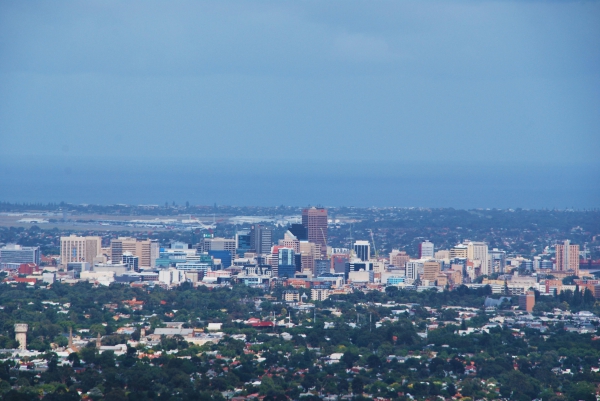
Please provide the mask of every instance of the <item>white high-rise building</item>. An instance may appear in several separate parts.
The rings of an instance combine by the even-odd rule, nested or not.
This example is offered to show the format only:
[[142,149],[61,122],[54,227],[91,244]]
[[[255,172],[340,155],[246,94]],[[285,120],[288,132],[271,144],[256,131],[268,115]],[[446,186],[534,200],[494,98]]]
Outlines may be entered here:
[[420,275],[422,276],[424,272],[423,268],[424,264],[424,261],[420,260],[411,260],[406,263],[406,270],[405,274],[406,278],[412,280],[416,280],[417,276]]
[[369,241],[359,240],[354,243],[354,251],[355,255],[363,261],[368,261],[370,257],[370,245]]
[[426,240],[419,245],[419,254],[420,252],[419,258],[422,259],[434,258],[434,244],[427,240]]
[[467,243],[467,258],[475,263],[479,262],[481,275],[490,275],[491,273],[489,268],[488,251],[488,247],[487,243],[483,242],[475,242],[471,241]]

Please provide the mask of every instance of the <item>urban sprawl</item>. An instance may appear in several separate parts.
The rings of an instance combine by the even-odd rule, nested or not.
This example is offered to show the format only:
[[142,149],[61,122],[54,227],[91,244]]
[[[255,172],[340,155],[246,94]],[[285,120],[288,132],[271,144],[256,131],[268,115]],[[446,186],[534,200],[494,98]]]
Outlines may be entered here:
[[[389,249],[395,230],[384,218],[363,219],[333,215],[324,207],[308,207],[300,210],[301,215],[269,220],[249,217],[203,222],[192,216],[156,219],[103,219],[76,223],[109,226],[101,236],[38,228],[57,221],[21,212],[19,222],[36,228],[4,229],[5,237],[21,238],[0,246],[1,283],[0,288],[0,394],[6,399],[81,400],[255,400],[320,399],[435,400],[515,399],[522,400],[600,400],[600,281],[594,276],[600,265],[593,257],[600,251],[600,227],[573,225],[567,230],[548,228],[544,243],[525,255],[514,252],[510,242],[494,240],[494,246],[477,234],[441,248],[433,239],[451,235],[448,228],[435,229],[429,238],[415,237],[416,248]],[[42,245],[22,244],[25,237],[57,238],[56,254],[42,254]],[[131,227],[161,230],[160,239],[146,231],[126,232]],[[582,212],[560,212],[562,221]],[[516,234],[524,242],[528,228]],[[485,219],[484,211],[470,213]],[[598,212],[589,212],[596,221]]]

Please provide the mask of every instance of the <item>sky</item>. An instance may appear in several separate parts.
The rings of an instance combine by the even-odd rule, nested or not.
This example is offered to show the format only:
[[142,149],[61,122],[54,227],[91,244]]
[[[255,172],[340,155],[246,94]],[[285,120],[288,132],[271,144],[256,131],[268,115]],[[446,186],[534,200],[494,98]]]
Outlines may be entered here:
[[[440,174],[459,175],[476,173],[480,182],[518,178],[519,168],[527,172],[535,185],[561,186],[551,182],[557,171],[569,171],[587,191],[560,200],[585,207],[600,206],[600,2],[592,1],[252,1],[147,1],[0,1],[0,199],[15,201],[41,200],[43,196],[22,188],[49,184],[48,199],[76,199],[75,191],[48,170],[60,175],[86,171],[77,184],[83,189],[93,181],[98,191],[109,192],[111,180],[122,180],[123,188],[138,181],[155,167],[173,177],[196,169],[196,178],[240,171],[255,177],[255,187],[286,177],[279,172],[293,169],[298,185],[315,178],[314,171],[346,177],[348,188],[368,188],[350,177],[360,172],[368,180],[402,168],[404,178],[414,171],[430,181]],[[474,187],[469,198],[495,187]],[[349,193],[332,202],[350,205]],[[128,178],[118,173],[125,168],[139,173]],[[402,181],[402,186],[424,191],[418,184]],[[277,196],[259,201],[279,205]],[[215,200],[236,199],[232,192]],[[236,189],[215,187],[221,194]],[[315,192],[327,191],[326,181]],[[426,196],[413,202],[428,203]]]

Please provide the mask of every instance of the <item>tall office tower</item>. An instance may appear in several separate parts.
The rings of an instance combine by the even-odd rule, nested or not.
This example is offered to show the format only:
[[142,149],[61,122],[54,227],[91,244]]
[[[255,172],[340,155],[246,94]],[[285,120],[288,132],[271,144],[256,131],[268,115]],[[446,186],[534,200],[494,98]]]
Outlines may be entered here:
[[314,273],[315,260],[321,258],[321,252],[320,245],[307,241],[300,241],[301,266],[301,270],[309,270]]
[[417,260],[413,260],[406,263],[406,271],[405,275],[407,279],[416,280],[419,275],[423,273],[423,262]]
[[434,253],[434,259],[442,260],[443,259],[450,259],[450,251],[448,250],[439,250]]
[[302,214],[302,225],[307,229],[308,241],[321,245],[321,255],[324,260],[327,256],[327,246],[328,222],[327,209],[311,207],[312,208],[303,209]]
[[437,275],[440,273],[441,269],[440,263],[433,261],[427,261],[423,263],[423,275],[422,279],[427,280],[431,283],[435,282]]
[[579,245],[571,245],[569,240],[565,240],[563,244],[558,244],[555,246],[556,256],[556,266],[557,270],[562,271],[573,271],[575,275],[579,276]]
[[304,225],[300,224],[291,224],[290,229],[289,227],[289,232],[295,236],[298,240],[303,241],[307,241],[308,239],[308,231],[306,227]]
[[272,232],[271,228],[260,224],[256,224],[251,226],[251,241],[252,247],[255,252],[259,254],[269,254],[271,250],[272,242]]
[[406,264],[410,259],[410,258],[409,254],[408,256],[405,251],[400,251],[394,248],[390,254],[390,264],[397,267],[401,267],[404,268]]
[[506,264],[506,252],[502,250],[497,250],[499,249],[495,248],[489,252],[489,257],[488,266],[490,274],[496,273],[500,273],[500,274],[504,273],[505,268]]
[[284,238],[280,240],[278,244],[285,247],[293,249],[295,253],[299,253],[300,251],[300,242],[298,238],[288,230],[284,234]]
[[200,253],[212,251],[229,251],[232,257],[235,257],[236,251],[236,240],[218,237],[212,238],[202,238],[199,244],[197,249]]
[[419,244],[419,257],[420,259],[433,258],[434,256],[434,244],[427,240]]
[[156,260],[159,256],[159,246],[157,240],[139,240],[129,237],[121,237],[111,240],[110,252],[112,263],[120,263],[124,253],[128,252],[139,258],[139,268],[154,268],[156,265]]
[[465,258],[465,260],[468,256],[468,249],[466,245],[462,244],[458,244],[450,249],[449,252],[449,257],[450,259],[459,258]]
[[370,257],[370,245],[369,241],[368,241],[359,240],[355,242],[353,246],[355,255],[363,261],[368,261]]
[[278,277],[284,277],[293,278],[296,271],[295,260],[295,254],[294,250],[290,248],[280,247],[278,251]]
[[[101,238],[96,236],[90,236],[84,237],[73,235],[66,237],[61,237],[61,264],[64,266],[71,262],[87,262],[93,265],[94,258],[95,258],[102,253]],[[120,262],[121,258],[119,257],[118,261]]]
[[236,248],[236,253],[241,257],[244,253],[249,252],[254,248],[252,248],[251,235],[250,230],[242,230],[237,232],[235,236]]
[[482,275],[489,275],[491,274],[488,267],[488,245],[484,242],[473,242],[471,241],[467,243],[467,258],[474,262],[479,260],[480,267],[480,271]]
[[273,277],[277,277],[278,275],[278,269],[279,257],[278,253],[280,248],[283,248],[279,245],[275,245],[271,247],[271,250],[269,255],[267,255],[267,264],[271,265]]
[[41,260],[40,247],[25,247],[14,244],[8,244],[0,249],[0,267],[5,268],[18,269],[21,264],[33,263],[39,265]]
[[314,270],[315,272],[315,276],[319,276],[326,273],[330,273],[331,263],[331,261],[326,259],[319,259],[315,260],[315,266]]
[[122,263],[126,265],[128,270],[138,272],[140,271],[139,266],[139,257],[133,255],[132,253],[128,252],[124,252],[122,256]]
[[347,254],[333,254],[331,257],[331,270],[335,273],[345,273],[347,276],[348,270],[347,272],[347,267],[349,267],[349,255]]

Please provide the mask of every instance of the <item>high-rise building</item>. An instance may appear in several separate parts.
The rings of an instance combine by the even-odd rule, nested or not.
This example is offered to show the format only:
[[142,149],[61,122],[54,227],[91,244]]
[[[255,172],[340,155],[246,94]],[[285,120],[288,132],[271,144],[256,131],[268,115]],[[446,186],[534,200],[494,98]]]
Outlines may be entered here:
[[0,249],[0,267],[18,269],[21,264],[33,263],[34,264],[39,265],[41,260],[40,247],[25,247],[14,244],[8,244]]
[[[60,253],[62,266],[66,266],[69,262],[87,262],[93,265],[94,258],[95,258],[102,253],[101,241],[101,237],[95,236],[90,236],[84,237],[73,235],[66,237],[61,237],[61,249]],[[119,257],[118,261],[120,262],[121,258]]]
[[556,269],[559,271],[573,271],[573,274],[579,276],[579,245],[571,245],[569,240],[565,240],[562,244],[558,244],[555,246],[556,256]]
[[349,254],[334,254],[331,258],[331,270],[335,273],[344,273],[347,277],[349,265]]
[[254,248],[252,248],[251,235],[250,230],[241,230],[236,233],[235,238],[236,248],[236,252],[240,257],[244,255],[244,253],[249,252]]
[[466,245],[462,244],[458,244],[450,249],[449,252],[449,257],[450,259],[459,258],[465,258],[465,260],[468,256],[468,249]]
[[355,255],[363,261],[368,261],[370,257],[370,245],[369,241],[368,241],[359,240],[355,242],[353,246]]
[[221,265],[223,269],[225,269],[231,266],[233,261],[232,256],[232,252],[229,250],[210,250],[206,252],[208,253],[207,254],[215,259],[219,259],[221,261]]
[[490,275],[490,272],[488,268],[488,245],[484,242],[475,242],[471,241],[467,243],[467,258],[475,263],[479,263],[480,269],[480,273],[483,275]]
[[295,253],[299,253],[300,251],[300,242],[298,238],[290,231],[289,230],[284,233],[284,238],[280,240],[279,241],[278,245],[293,249]]
[[307,241],[308,239],[308,230],[304,225],[300,224],[291,224],[289,231],[292,234],[300,241]]
[[156,265],[156,261],[159,257],[159,246],[157,240],[139,240],[129,237],[121,237],[111,240],[110,252],[112,263],[122,263],[122,258],[124,253],[128,252],[139,258],[139,266],[141,269],[146,268],[154,268]]
[[441,268],[440,263],[439,263],[435,261],[427,261],[423,263],[423,273],[422,280],[428,280],[431,284],[435,282],[437,277],[441,270]]
[[278,251],[278,277],[284,277],[293,278],[296,271],[295,260],[295,254],[294,249],[282,247],[280,247]]
[[261,254],[269,254],[271,250],[272,242],[272,232],[271,228],[260,224],[256,224],[251,226],[251,240],[252,248],[256,253]]
[[135,256],[130,252],[124,252],[122,255],[122,263],[127,266],[127,269],[133,271],[138,272],[140,271],[139,266],[139,257]]
[[433,258],[434,256],[434,244],[427,240],[419,244],[419,257],[420,259]]
[[408,279],[412,280],[416,280],[418,276],[423,274],[423,262],[418,260],[410,260],[410,261],[406,263],[406,270],[405,277]]
[[319,276],[326,273],[330,273],[331,263],[331,261],[326,259],[319,259],[315,260],[315,267],[314,272],[315,270],[315,276]]
[[328,220],[327,209],[312,207],[310,208],[303,209],[302,214],[302,224],[307,230],[308,241],[320,245],[321,255],[324,260],[327,256],[327,246],[328,224]]
[[495,273],[499,273],[503,274],[506,266],[506,252],[495,248],[489,252],[488,260],[489,272],[491,274]]
[[404,251],[400,251],[396,249],[394,249],[390,254],[390,264],[397,267],[405,267],[406,263],[410,260],[410,256]]
[[212,251],[229,251],[232,256],[236,254],[236,240],[232,239],[217,237],[207,237],[202,239],[198,245],[197,251],[201,253]]
[[313,243],[308,241],[300,241],[301,266],[301,270],[309,270],[314,273],[315,261],[316,260],[321,258],[321,253],[320,244]]

